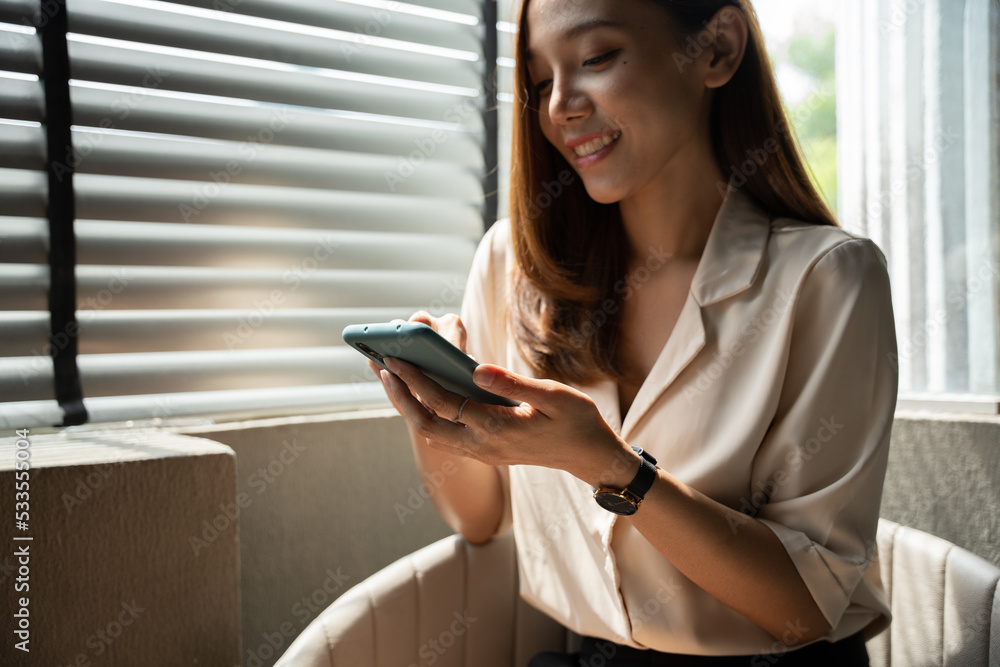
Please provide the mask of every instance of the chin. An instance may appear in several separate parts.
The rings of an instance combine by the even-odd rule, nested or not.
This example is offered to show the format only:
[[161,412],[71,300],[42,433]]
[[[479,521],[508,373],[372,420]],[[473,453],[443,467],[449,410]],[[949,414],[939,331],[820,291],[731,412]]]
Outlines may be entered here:
[[591,199],[600,204],[612,204],[619,203],[625,197],[625,193],[622,188],[609,186],[602,184],[596,184],[588,183],[585,179],[584,185],[587,192]]

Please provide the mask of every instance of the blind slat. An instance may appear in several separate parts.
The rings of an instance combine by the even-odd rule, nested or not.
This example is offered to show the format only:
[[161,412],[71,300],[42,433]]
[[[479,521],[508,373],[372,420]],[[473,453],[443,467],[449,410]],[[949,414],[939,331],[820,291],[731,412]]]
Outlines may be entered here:
[[[380,36],[372,37],[360,48],[357,35],[349,30],[318,27],[314,25],[255,18],[224,11],[187,8],[170,3],[139,0],[140,6],[102,0],[74,0],[69,25],[70,32],[178,48],[264,60],[272,60],[305,67],[315,67],[474,88],[479,84],[476,68],[468,66],[478,58],[475,51],[447,48],[434,43],[422,44],[414,40],[414,35],[402,34],[403,39],[390,40]],[[474,28],[453,25],[450,32],[458,38],[466,33],[465,43],[475,45]]]
[[[256,304],[270,304],[287,308],[335,308],[388,307],[431,302],[455,290],[454,285],[464,285],[465,274],[422,271],[365,271],[309,270],[305,265],[289,270],[255,270],[191,267],[79,266],[77,270],[78,310],[218,308],[252,307]],[[8,289],[0,293],[0,310],[40,310],[47,307],[48,268],[35,265],[0,264],[0,285],[17,285],[19,289]]]
[[[259,307],[242,310],[78,310],[81,354],[102,354],[147,352],[316,347],[340,343],[339,333],[350,324],[407,319],[421,304],[391,308],[309,309],[273,309],[266,303]],[[7,311],[0,314],[0,336],[6,355],[26,357],[44,353],[48,338],[49,314],[42,311]],[[437,315],[458,311],[461,295],[456,291],[445,295],[431,311]]]
[[[357,229],[392,232],[430,232],[478,238],[483,227],[477,203],[427,197],[393,196],[300,188],[266,187],[233,184],[223,187],[213,181],[201,182],[158,180],[102,175],[80,174],[75,178],[78,219],[274,226],[328,229]],[[43,217],[45,213],[46,180],[43,172],[0,169],[0,192],[9,216]]]
[[451,44],[455,37],[449,33],[456,26],[478,25],[482,16],[481,4],[474,0],[433,0],[398,2],[391,0],[329,0],[321,3],[314,0],[167,0],[173,4],[225,11],[231,11],[237,4],[240,14],[328,27],[348,26],[359,35],[359,42],[364,43],[360,36],[374,35],[392,38],[412,38],[429,43],[439,43],[445,46],[474,50],[477,46],[464,43]]
[[[77,255],[79,264],[142,265],[174,266],[181,255],[185,266],[236,267],[259,269],[289,268],[305,263],[331,269],[367,269],[384,262],[399,270],[467,270],[475,250],[475,240],[452,235],[300,230],[129,222],[77,221]],[[6,236],[0,244],[0,263],[45,263],[48,231],[46,220],[29,218],[8,218],[3,221]]]
[[[391,408],[379,382],[362,384],[309,386],[227,391],[84,398],[84,403],[93,422],[118,422],[128,420],[146,419],[175,421],[182,417],[228,415],[234,418],[246,418],[308,412],[370,408]],[[39,400],[0,404],[0,428],[29,428],[59,423],[63,415],[56,401]]]
[[[118,129],[182,135],[249,143],[277,117],[290,117],[295,121],[286,123],[273,139],[274,144],[406,156],[416,148],[433,148],[433,158],[475,164],[481,151],[481,136],[458,122],[479,113],[472,103],[456,111],[451,122],[417,121],[359,114],[337,110],[300,107],[290,110],[284,106],[205,95],[182,94],[167,90],[77,82],[72,87],[75,123],[82,126],[113,127]],[[0,90],[0,105],[4,104],[6,92]],[[33,102],[26,100],[19,104],[27,109]]]
[[[321,188],[335,184],[338,190],[421,196],[461,198],[471,202],[483,197],[479,177],[482,167],[426,159],[423,153],[415,150],[417,165],[404,169],[397,157],[262,144],[183,139],[164,135],[139,135],[99,129],[78,129],[73,131],[74,153],[67,153],[65,164],[74,164],[77,172],[181,180],[209,179],[222,184],[238,183],[292,187]],[[0,124],[0,168],[44,169],[44,132],[42,128]],[[155,162],[148,158],[157,155]]]
[[41,82],[6,77],[0,74],[0,118],[39,122],[43,121],[44,109],[43,91]]
[[[479,134],[457,122],[437,122],[369,115],[326,109],[300,107],[290,110],[284,105],[261,103],[209,95],[195,95],[143,87],[77,81],[70,85],[75,125],[153,133],[170,134],[247,143],[260,140],[262,129],[283,118],[295,122],[280,122],[281,131],[273,136],[273,143],[278,144],[409,157],[415,149],[426,157],[473,165],[482,163]],[[37,122],[43,121],[44,105],[41,82],[6,78],[0,75],[0,118]],[[453,121],[462,121],[479,113],[472,101],[448,117]]]
[[41,217],[46,215],[47,179],[45,172],[14,169],[6,169],[0,168],[0,198],[4,207],[3,214],[13,216]]
[[8,20],[12,23],[7,25],[0,23],[0,62],[4,71],[36,75],[40,75],[42,71],[42,58],[41,45],[37,35],[24,31],[26,26],[17,23],[17,17],[12,16],[8,17],[0,16],[0,20]]
[[[159,393],[190,391],[211,391],[319,384],[360,382],[373,379],[363,356],[347,346],[266,350],[232,350],[221,354],[215,351],[80,355],[79,364],[85,395],[91,397],[148,393],[152,387]],[[0,357],[0,400],[42,400],[52,396],[52,366],[49,357]]]
[[[447,121],[477,98],[476,89],[426,85],[391,79],[368,80],[333,70],[305,69],[285,65],[232,57],[222,61],[210,54],[164,47],[155,52],[125,42],[71,35],[69,44],[73,78],[141,87],[149,87],[317,108],[329,108],[391,116]],[[469,122],[476,122],[475,113],[468,116]]]

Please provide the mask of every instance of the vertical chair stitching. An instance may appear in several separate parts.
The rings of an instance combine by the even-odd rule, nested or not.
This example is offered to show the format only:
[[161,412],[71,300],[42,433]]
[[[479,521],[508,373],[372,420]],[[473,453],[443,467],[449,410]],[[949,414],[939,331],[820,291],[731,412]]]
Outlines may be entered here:
[[520,629],[520,618],[519,569],[517,549],[515,539],[514,546],[514,573],[513,610],[513,624],[512,628],[513,638],[512,644],[514,649],[511,662],[516,661],[518,655],[520,655],[520,640],[521,636]]
[[[470,567],[470,551],[471,545],[462,541],[460,543],[462,547],[462,555],[463,573],[462,582],[462,600],[464,612],[467,616],[471,616],[469,609],[469,603]],[[469,667],[469,657],[468,644],[470,637],[470,633],[467,629],[463,634],[461,643],[463,655],[461,663],[466,667]]]
[[420,613],[421,606],[422,590],[424,584],[424,580],[418,568],[413,554],[410,554],[407,561],[410,566],[413,573],[413,578],[415,590],[415,604],[414,613],[416,632],[416,643],[413,647],[413,651],[417,652],[417,659],[419,662],[420,656],[419,656],[422,636],[424,637],[424,629],[422,626],[423,614]]
[[377,651],[378,641],[377,637],[378,629],[376,606],[373,594],[370,587],[366,585],[365,592],[368,599],[369,611],[372,623],[372,667],[377,667],[378,663],[378,655]]
[[[890,613],[895,609],[896,588],[895,583],[896,578],[895,573],[897,547],[896,540],[900,526],[897,524],[891,528],[889,543],[890,555],[889,553],[890,565],[888,569],[888,598]],[[891,625],[883,631],[886,636],[886,649],[885,654],[888,667],[892,667],[892,629]],[[891,622],[895,622],[894,618]]]
[[941,569],[942,583],[941,617],[940,648],[941,653],[940,664],[944,667],[946,658],[946,645],[945,636],[946,628],[945,617],[947,605],[946,604],[948,597],[948,574],[949,568],[948,563],[950,555],[955,546],[950,544],[944,555]]
[[318,620],[320,622],[326,642],[329,663],[332,667],[334,664],[334,656],[335,644],[325,617],[325,614],[321,614]]
[[987,659],[990,665],[996,664],[1000,660],[1000,656],[996,656],[992,654],[993,640],[993,620],[997,613],[996,601],[997,597],[998,586],[1000,586],[1000,577],[994,583],[992,595],[990,596],[989,617],[986,627],[986,639]]

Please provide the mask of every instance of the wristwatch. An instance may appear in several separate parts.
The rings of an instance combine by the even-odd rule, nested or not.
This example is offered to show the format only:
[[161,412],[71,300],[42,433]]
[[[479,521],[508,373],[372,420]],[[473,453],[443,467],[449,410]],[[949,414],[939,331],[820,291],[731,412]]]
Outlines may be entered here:
[[640,455],[640,467],[634,479],[622,490],[607,488],[594,489],[594,498],[601,507],[613,513],[626,516],[635,514],[645,495],[651,487],[657,475],[656,459],[650,454],[639,447],[632,446],[633,451]]

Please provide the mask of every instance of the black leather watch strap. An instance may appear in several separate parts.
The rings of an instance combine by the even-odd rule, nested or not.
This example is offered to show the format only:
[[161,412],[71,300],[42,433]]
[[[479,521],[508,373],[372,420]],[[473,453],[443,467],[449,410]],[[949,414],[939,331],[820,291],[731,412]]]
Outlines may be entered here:
[[639,500],[642,500],[651,487],[657,476],[656,459],[650,454],[637,446],[632,446],[633,450],[640,455],[640,467],[636,475],[626,488],[628,492]]

